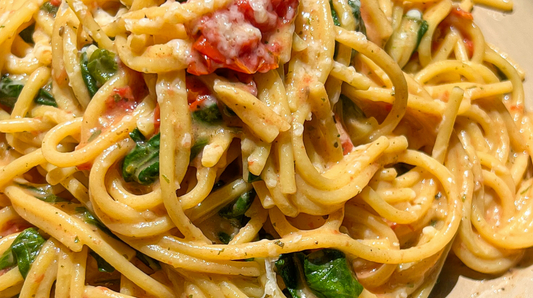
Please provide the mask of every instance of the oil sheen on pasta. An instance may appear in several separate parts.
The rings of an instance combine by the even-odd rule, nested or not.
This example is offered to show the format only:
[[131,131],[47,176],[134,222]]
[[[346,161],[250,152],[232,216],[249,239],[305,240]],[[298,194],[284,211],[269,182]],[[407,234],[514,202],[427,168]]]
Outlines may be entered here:
[[512,10],[512,1],[270,0],[117,0],[113,1],[71,0],[2,0],[0,4],[0,297],[322,297],[428,297],[449,254],[454,254],[467,266],[482,273],[499,274],[515,266],[533,243],[531,227],[533,169],[531,165],[533,123],[525,108],[523,87],[524,73],[504,52],[490,44],[470,13],[474,1],[503,11]]

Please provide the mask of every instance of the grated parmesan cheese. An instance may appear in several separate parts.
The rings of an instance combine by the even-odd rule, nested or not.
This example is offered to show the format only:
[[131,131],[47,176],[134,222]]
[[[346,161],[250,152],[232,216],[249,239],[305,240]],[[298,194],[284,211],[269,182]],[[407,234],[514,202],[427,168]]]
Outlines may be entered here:
[[[116,20],[115,16],[112,15],[100,8],[99,8],[94,11],[93,16],[95,21],[102,27],[108,26]],[[143,19],[139,20],[142,21],[142,20]]]
[[181,142],[181,146],[185,148],[190,148],[191,146],[192,139],[191,134],[187,133],[185,133],[182,138]]
[[275,297],[279,297],[279,295],[275,292],[280,291],[280,290],[277,284],[276,274],[273,269],[273,263],[279,258],[275,257],[277,258],[266,258],[265,261],[265,266],[266,276],[267,280],[264,286],[265,291],[262,297],[263,298],[268,297],[266,296]]
[[243,13],[239,11],[237,6],[231,6],[228,10],[216,11],[211,18],[204,20],[202,25],[203,29],[202,32],[208,40],[217,40],[217,50],[226,57],[227,63],[231,63],[231,57],[238,57],[241,52],[243,47],[248,46],[253,42],[258,43],[260,42],[262,36],[260,30],[247,22]]
[[301,136],[303,133],[304,128],[302,124],[298,123],[294,123],[293,126],[293,130],[296,136]]

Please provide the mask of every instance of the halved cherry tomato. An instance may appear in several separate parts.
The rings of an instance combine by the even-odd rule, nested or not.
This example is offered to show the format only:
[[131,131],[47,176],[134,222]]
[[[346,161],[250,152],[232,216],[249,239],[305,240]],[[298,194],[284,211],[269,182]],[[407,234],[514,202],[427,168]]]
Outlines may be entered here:
[[[280,45],[278,41],[272,37],[280,28],[292,22],[296,15],[298,0],[271,0],[264,8],[266,17],[258,18],[256,12],[252,7],[250,0],[237,0],[226,8],[217,11],[200,19],[198,26],[199,32],[193,45],[192,58],[187,70],[191,74],[198,75],[209,74],[220,68],[225,68],[248,74],[259,72],[265,72],[278,67],[278,62],[282,47],[291,45]],[[250,34],[248,39],[244,38],[229,39],[223,34],[213,34],[211,26],[206,25],[215,18],[222,16],[232,21],[230,25],[235,27],[251,25],[261,31],[261,36]],[[220,45],[234,47],[238,52],[224,52],[220,50]]]
[[193,45],[193,49],[200,53],[199,59],[190,63],[187,70],[190,74],[198,75],[209,74],[220,68],[226,68],[248,74],[252,74],[258,72],[265,72],[278,67],[278,58],[282,48],[277,44],[267,45],[249,40],[247,44],[243,45],[240,56],[228,59],[218,50],[214,44],[207,40],[207,38],[202,34]]

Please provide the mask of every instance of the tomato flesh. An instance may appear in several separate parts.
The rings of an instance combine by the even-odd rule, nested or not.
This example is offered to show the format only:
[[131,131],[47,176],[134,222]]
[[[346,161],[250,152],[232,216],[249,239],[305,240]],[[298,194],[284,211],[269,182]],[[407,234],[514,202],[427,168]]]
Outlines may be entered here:
[[296,15],[298,0],[283,1],[279,0],[237,0],[229,6],[201,18],[195,27],[198,29],[193,46],[192,58],[188,66],[187,72],[196,75],[202,75],[211,73],[220,68],[224,68],[248,74],[259,72],[265,72],[278,67],[278,62],[282,47],[291,45],[281,45],[279,40],[275,37],[275,33],[292,22]]

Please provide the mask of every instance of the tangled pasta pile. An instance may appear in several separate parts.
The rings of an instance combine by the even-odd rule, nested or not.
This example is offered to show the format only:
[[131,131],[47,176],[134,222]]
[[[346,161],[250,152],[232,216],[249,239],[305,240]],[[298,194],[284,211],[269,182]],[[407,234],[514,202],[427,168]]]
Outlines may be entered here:
[[[358,297],[428,297],[448,254],[454,252],[469,268],[486,273],[500,273],[514,266],[532,244],[532,121],[524,108],[523,71],[501,51],[487,42],[471,16],[472,1],[432,0],[393,1],[389,0],[179,0],[50,0],[4,1],[0,1],[0,190],[0,297]],[[500,10],[512,10],[510,0],[474,0]]]

